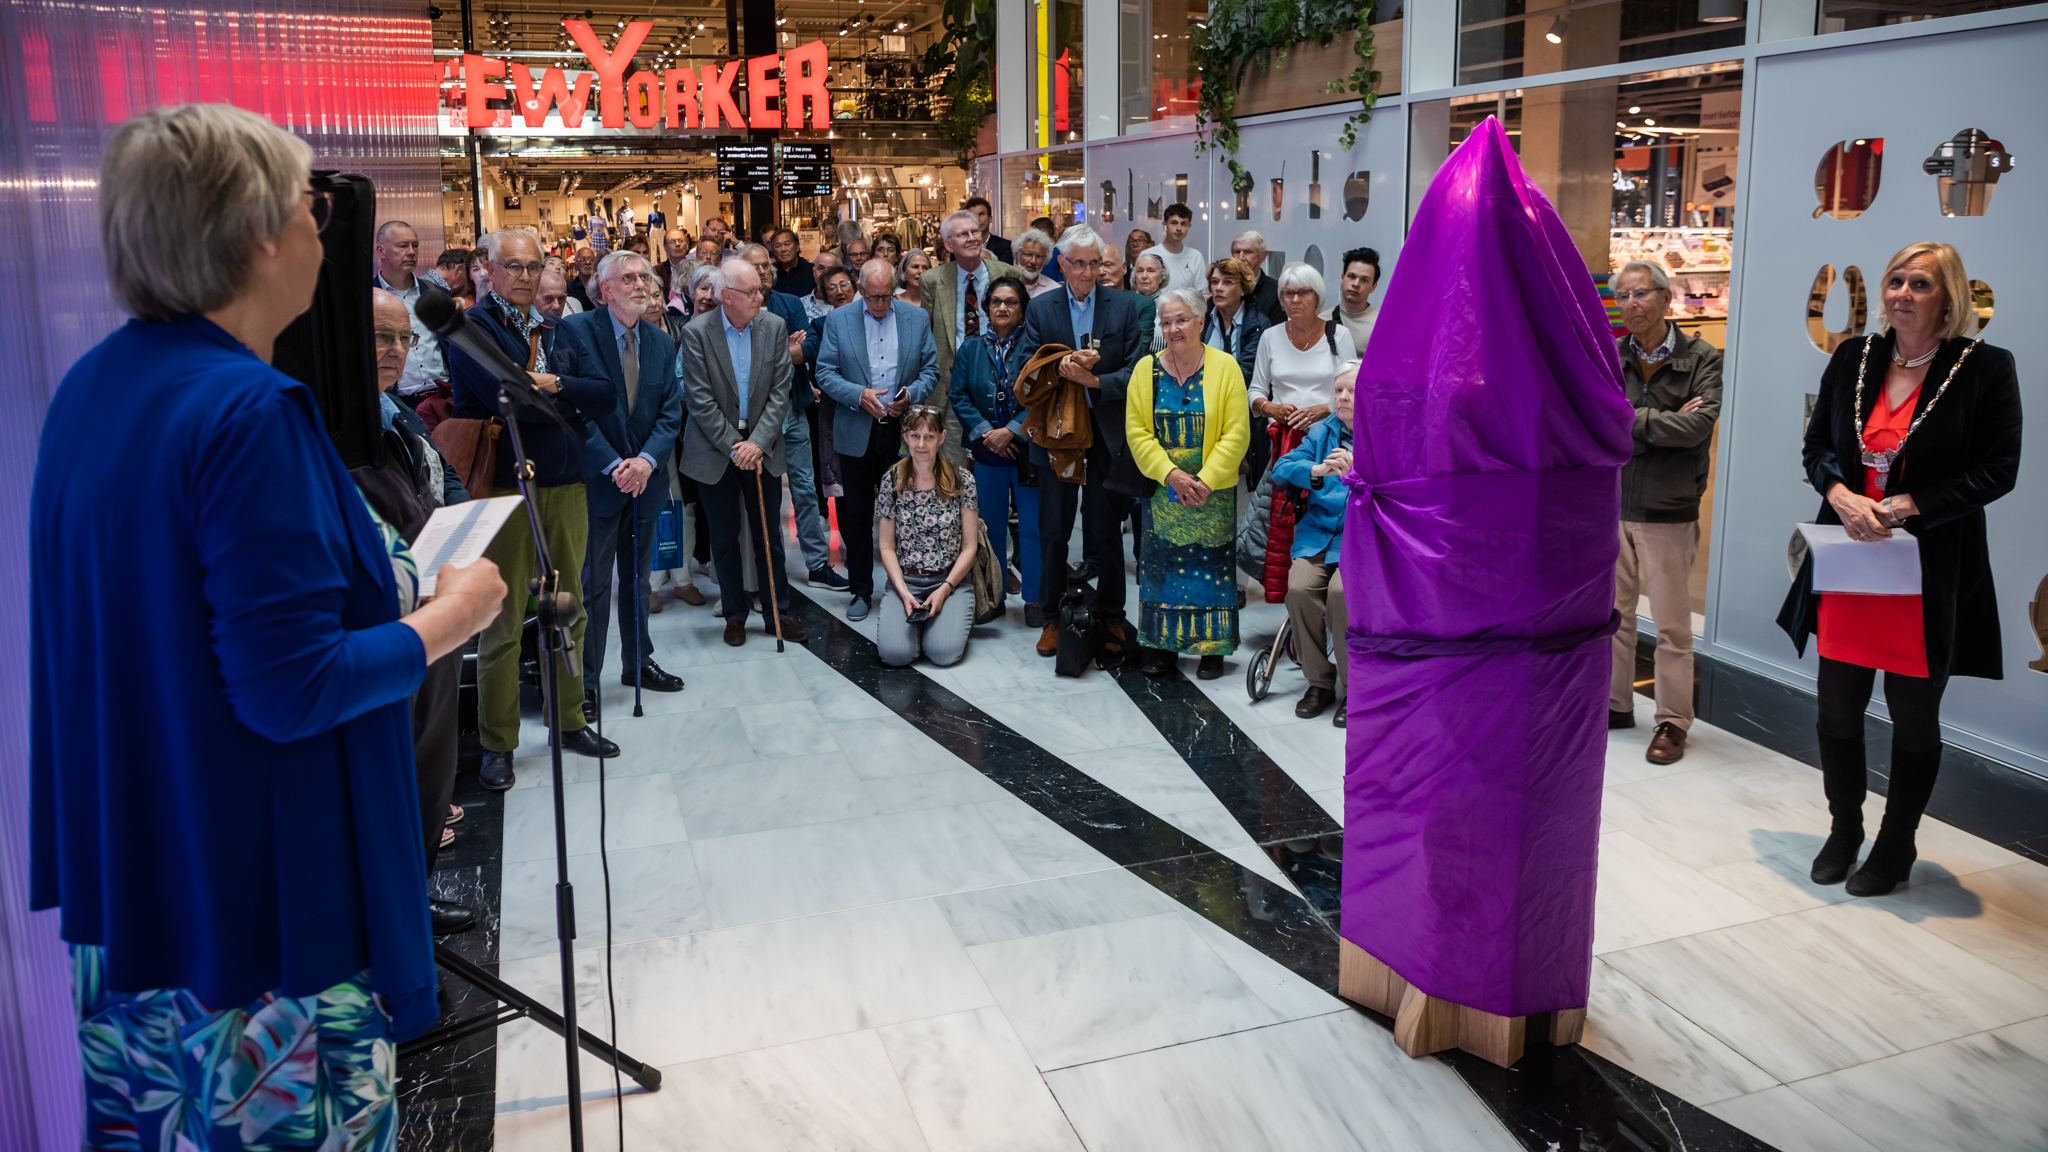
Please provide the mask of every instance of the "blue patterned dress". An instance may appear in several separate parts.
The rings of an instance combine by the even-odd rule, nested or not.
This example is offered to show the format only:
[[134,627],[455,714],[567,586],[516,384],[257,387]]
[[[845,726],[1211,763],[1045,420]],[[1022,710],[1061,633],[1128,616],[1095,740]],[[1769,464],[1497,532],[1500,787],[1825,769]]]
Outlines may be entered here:
[[[1171,498],[1171,489],[1162,482],[1145,506],[1143,521],[1145,536],[1139,559],[1139,641],[1144,647],[1194,655],[1229,655],[1236,650],[1238,635],[1237,596],[1231,561],[1235,524],[1235,501],[1230,491],[1216,492],[1204,506],[1195,508]],[[1154,397],[1154,434],[1174,467],[1195,476],[1201,471],[1206,419],[1200,368],[1182,384],[1163,372],[1157,376]]]

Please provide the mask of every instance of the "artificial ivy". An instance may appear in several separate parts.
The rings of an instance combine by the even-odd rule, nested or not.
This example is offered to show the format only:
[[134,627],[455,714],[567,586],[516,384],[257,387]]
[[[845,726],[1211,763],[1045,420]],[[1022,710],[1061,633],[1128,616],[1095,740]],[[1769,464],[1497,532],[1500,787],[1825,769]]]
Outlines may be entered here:
[[1358,129],[1370,120],[1381,72],[1372,69],[1376,0],[1243,0],[1212,0],[1206,25],[1194,26],[1191,47],[1192,62],[1202,79],[1197,105],[1198,148],[1220,147],[1233,174],[1233,185],[1248,185],[1251,176],[1236,159],[1240,138],[1235,109],[1239,88],[1253,63],[1268,71],[1293,45],[1310,41],[1326,46],[1346,32],[1358,32],[1355,51],[1360,61],[1348,77],[1331,83],[1329,91],[1357,93],[1362,107],[1345,122],[1339,140],[1346,151],[1355,145]]
[[997,24],[994,0],[945,0],[941,33],[925,51],[922,63],[927,76],[946,72],[940,91],[948,106],[936,121],[940,138],[952,147],[957,161],[963,169],[972,163],[982,123],[996,111],[991,75]]

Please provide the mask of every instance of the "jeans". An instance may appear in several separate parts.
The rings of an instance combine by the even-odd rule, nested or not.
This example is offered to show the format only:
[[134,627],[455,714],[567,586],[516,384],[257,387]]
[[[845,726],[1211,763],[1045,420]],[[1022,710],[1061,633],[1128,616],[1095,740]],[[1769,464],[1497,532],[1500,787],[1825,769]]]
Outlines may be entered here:
[[[921,652],[936,666],[945,667],[959,662],[964,656],[972,620],[977,610],[971,585],[964,585],[948,595],[938,615],[920,623],[908,622],[908,605],[892,590],[877,608],[877,640],[881,661],[897,668],[911,664]],[[941,585],[945,577],[904,574],[904,583],[920,601]]]
[[978,493],[978,513],[985,525],[999,571],[1007,571],[1009,532],[1009,511],[1013,499],[1017,510],[1019,534],[1019,561],[1022,599],[1028,603],[1037,601],[1040,588],[1041,551],[1038,521],[1038,488],[1018,482],[1020,468],[988,465],[977,461],[972,466]]
[[815,476],[815,465],[808,408],[799,410],[793,407],[785,420],[784,441],[787,463],[787,475],[798,540],[808,570],[814,572],[830,567],[829,535],[822,512]]

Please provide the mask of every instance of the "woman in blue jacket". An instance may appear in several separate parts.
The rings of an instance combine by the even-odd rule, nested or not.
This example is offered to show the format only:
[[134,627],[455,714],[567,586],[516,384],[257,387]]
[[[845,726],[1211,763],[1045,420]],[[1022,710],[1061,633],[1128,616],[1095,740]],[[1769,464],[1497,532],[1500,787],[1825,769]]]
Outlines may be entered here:
[[[1332,721],[1337,728],[1346,727],[1347,710],[1344,706],[1345,632],[1347,616],[1338,564],[1348,493],[1340,478],[1352,468],[1353,400],[1358,363],[1354,360],[1338,369],[1331,415],[1312,427],[1294,449],[1283,455],[1274,467],[1274,480],[1306,490],[1307,505],[1295,528],[1285,601],[1303,671],[1309,685],[1295,709],[1297,717],[1313,718],[1336,701],[1339,705]],[[1331,631],[1337,636],[1335,662],[1325,652]]]
[[[325,202],[309,188],[311,149],[258,115],[224,106],[196,105],[152,110],[123,124],[108,145],[99,185],[101,240],[115,296],[135,318],[79,359],[48,406],[31,500],[32,908],[58,907],[74,970],[90,1147],[391,1149],[395,1143],[394,1044],[428,1027],[438,1014],[408,701],[432,661],[456,649],[494,616],[505,589],[491,561],[441,569],[433,602],[416,608],[418,575],[398,533],[372,514],[327,437],[310,389],[267,364],[276,336],[310,305],[321,265]],[[148,556],[154,595],[129,596],[134,556]]]
[[[982,333],[963,342],[953,360],[949,392],[971,454],[978,493],[978,510],[999,569],[1006,572],[1010,512],[1013,502],[1017,512],[1021,595],[1026,605],[1027,627],[1042,627],[1045,621],[1035,618],[1040,590],[1038,519],[1038,491],[1029,475],[1031,471],[1023,429],[1026,410],[1014,394],[1014,376],[1023,364],[1014,354],[1029,295],[1020,277],[1004,276],[994,279],[984,293]],[[982,611],[977,623],[1002,616],[1007,597]]]

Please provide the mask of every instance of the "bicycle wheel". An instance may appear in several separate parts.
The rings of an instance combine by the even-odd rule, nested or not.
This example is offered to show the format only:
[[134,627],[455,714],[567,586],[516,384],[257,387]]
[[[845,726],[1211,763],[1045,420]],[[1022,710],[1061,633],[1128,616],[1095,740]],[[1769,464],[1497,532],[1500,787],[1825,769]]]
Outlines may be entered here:
[[1272,652],[1271,648],[1260,648],[1247,664],[1246,685],[1250,699],[1254,702],[1262,701],[1269,693],[1272,674],[1270,664]]

